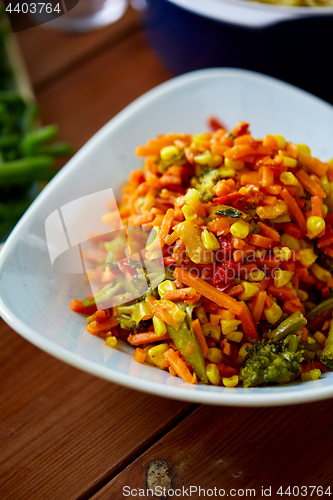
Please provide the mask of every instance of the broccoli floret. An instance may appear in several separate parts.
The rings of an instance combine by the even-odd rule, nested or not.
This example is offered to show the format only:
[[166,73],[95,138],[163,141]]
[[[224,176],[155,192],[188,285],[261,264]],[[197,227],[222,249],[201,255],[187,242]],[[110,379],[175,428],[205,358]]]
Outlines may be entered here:
[[200,199],[205,202],[207,202],[211,200],[213,196],[213,189],[216,184],[220,178],[221,174],[219,169],[205,169],[201,174],[195,187],[199,193]]
[[300,337],[294,335],[290,335],[284,339],[276,342],[272,341],[255,341],[254,347],[249,349],[240,371],[240,379],[243,383],[244,387],[253,387],[269,383],[283,384],[291,381],[297,378],[301,372],[300,360],[302,359],[303,351],[299,349]]
[[325,346],[320,357],[320,361],[325,365],[328,370],[333,371],[333,320],[331,320],[330,326],[327,339],[326,338]]

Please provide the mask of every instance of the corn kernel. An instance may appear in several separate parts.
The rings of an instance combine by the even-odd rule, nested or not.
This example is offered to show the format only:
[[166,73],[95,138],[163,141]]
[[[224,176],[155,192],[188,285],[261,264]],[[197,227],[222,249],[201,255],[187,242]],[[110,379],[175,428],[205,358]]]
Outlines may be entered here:
[[150,345],[148,345],[144,347],[144,350],[146,354],[146,359],[144,360],[153,365],[155,365],[155,364],[149,353],[150,350],[152,346]]
[[164,281],[158,285],[158,290],[160,297],[164,297],[162,296],[167,292],[174,291],[177,289],[176,286],[173,281],[167,280]]
[[245,358],[248,354],[246,348],[252,348],[253,346],[251,343],[247,342],[241,346],[241,347],[238,354],[237,361],[238,363],[242,363]]
[[315,344],[316,342],[317,341],[313,338],[309,336],[308,335],[307,342],[309,344]]
[[225,337],[229,340],[237,343],[241,342],[241,341],[243,337],[243,332],[237,331],[233,331],[235,332],[231,332],[225,335]]
[[265,278],[265,274],[264,271],[257,269],[253,269],[252,271],[251,269],[249,276],[249,280],[252,281],[256,282],[261,281]]
[[209,381],[214,385],[218,385],[220,382],[220,376],[219,371],[216,365],[212,363],[211,363],[206,366],[206,374]]
[[180,153],[179,149],[175,146],[173,145],[169,145],[171,146],[166,146],[162,148],[160,152],[160,156],[162,160],[170,160],[174,157],[180,154]]
[[285,148],[286,144],[285,138],[282,136],[277,134],[273,134],[273,137],[277,140],[278,148],[278,149],[283,150]]
[[262,249],[264,250],[261,250],[257,249],[253,251],[253,254],[255,258],[262,258],[264,255],[266,251],[267,250]]
[[187,192],[184,198],[186,202],[191,201],[195,201],[200,202],[200,196],[198,190],[194,188],[190,188]]
[[247,237],[250,231],[250,226],[247,222],[240,220],[231,225],[230,230],[230,231],[232,235],[237,237],[243,239]]
[[327,270],[315,263],[311,266],[311,270],[312,272],[318,280],[326,282],[332,278],[332,274]]
[[227,388],[232,388],[237,386],[239,382],[239,378],[238,375],[234,375],[228,378],[224,378],[222,379],[224,386],[229,387]]
[[300,240],[298,240],[292,236],[284,233],[281,237],[281,241],[280,239],[282,245],[287,247],[292,250],[297,251],[301,250],[301,245],[299,241]]
[[186,220],[193,220],[197,218],[197,215],[190,206],[186,205],[185,204],[182,208],[182,211]]
[[208,352],[208,356],[207,356],[210,362],[211,361],[213,363],[222,363],[222,354],[221,350],[215,347],[211,348],[210,348]]
[[211,232],[210,232],[206,229],[202,232],[201,236],[204,247],[209,250],[216,250],[220,249],[220,244],[215,235]]
[[278,304],[274,302],[270,309],[264,309],[264,313],[267,321],[271,324],[275,324],[281,317],[283,313],[282,309],[281,308]]
[[324,202],[322,209],[323,214],[324,218],[325,218],[328,212],[328,207]]
[[329,194],[330,192],[330,184],[329,182],[326,174],[324,174],[324,175],[320,177],[320,181],[322,189],[324,190],[326,194]]
[[299,155],[304,156],[311,156],[311,150],[307,145],[303,144],[296,144],[296,146],[298,149]]
[[239,294],[238,298],[240,299],[238,300],[244,301],[248,300],[258,294],[259,290],[259,288],[251,283],[246,281],[242,281],[241,284],[243,286],[244,290],[243,292]]
[[219,340],[221,335],[221,329],[219,325],[212,325],[211,323],[207,323],[202,325],[203,332],[205,336],[209,336],[217,340]]
[[115,336],[108,336],[105,341],[105,345],[114,348],[116,348],[118,344],[117,339]]
[[290,249],[286,246],[282,247],[274,247],[273,252],[275,257],[282,261],[287,261],[292,257],[292,253]]
[[164,343],[165,344],[160,344],[151,348],[150,347],[149,354],[150,358],[152,359],[155,365],[159,367],[160,365],[161,360],[164,359],[164,354],[169,348],[168,344]]
[[304,302],[308,300],[308,293],[305,291],[301,289],[298,289],[297,292],[297,297],[301,300],[299,301]]
[[226,167],[236,170],[241,170],[244,168],[245,164],[244,162],[240,161],[235,161],[228,158],[225,158],[224,163]]
[[154,330],[157,336],[161,336],[167,333],[167,329],[166,325],[164,321],[154,316],[153,318],[153,322]]
[[219,155],[213,155],[210,161],[209,162],[209,167],[214,168],[222,164],[223,160],[221,156]]
[[299,250],[301,257],[300,261],[304,266],[309,267],[314,263],[317,258],[317,256],[314,252],[312,248],[305,248],[307,249],[303,249]]
[[209,151],[205,151],[204,153],[194,156],[194,161],[199,164],[202,165],[207,165],[211,161],[212,157],[211,153]]
[[315,216],[310,216],[307,220],[307,228],[309,232],[311,237],[313,238],[315,237],[325,229],[325,222],[323,218]]
[[274,285],[279,288],[280,288],[288,284],[289,284],[290,281],[294,274],[294,272],[292,271],[287,271],[279,269],[276,269],[274,275]]
[[308,242],[302,238],[302,239],[299,240],[300,244],[302,249],[308,248],[312,248],[312,244],[309,242]]
[[199,319],[199,320],[202,325],[206,323],[208,323],[209,320],[208,319],[205,311],[203,306],[200,306],[195,309],[197,319]]
[[277,216],[269,221],[273,224],[283,223],[287,223],[291,221],[291,219],[289,213],[288,213]]
[[280,181],[284,184],[290,186],[297,186],[299,185],[299,181],[298,180],[294,174],[290,172],[284,172],[280,174]]
[[321,375],[321,371],[318,369],[314,369],[307,372],[301,374],[301,380],[304,382],[315,380],[317,380],[319,379]]
[[241,322],[240,320],[233,319],[231,320],[221,320],[221,324],[222,330],[223,335],[227,335],[232,332],[237,330],[239,324],[240,326]]
[[319,331],[318,331],[313,335],[315,339],[316,339],[319,344],[324,344],[326,340],[325,334],[324,336],[323,333]]
[[236,170],[232,168],[225,167],[219,169],[219,174],[221,179],[226,178],[232,178],[236,176]]
[[284,155],[282,166],[292,168],[297,166],[297,160],[293,158],[285,156]]

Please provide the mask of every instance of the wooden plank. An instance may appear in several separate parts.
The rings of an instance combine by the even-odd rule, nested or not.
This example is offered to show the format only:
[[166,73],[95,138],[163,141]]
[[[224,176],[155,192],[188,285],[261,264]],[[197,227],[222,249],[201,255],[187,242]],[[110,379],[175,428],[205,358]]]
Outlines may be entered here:
[[17,33],[17,37],[26,62],[28,66],[33,85],[37,89],[42,87],[81,64],[85,61],[114,44],[130,33],[138,29],[140,17],[136,11],[129,7],[123,17],[113,24],[101,29],[81,34],[72,34],[63,32],[43,26],[37,27]]
[[72,142],[77,150],[110,119],[127,105],[146,91],[168,79],[172,76],[160,63],[141,32],[135,32],[114,46],[103,52],[88,62],[52,84],[37,91],[37,99],[43,111],[43,123],[58,123],[60,128],[60,138]]
[[40,500],[86,498],[96,491],[177,422],[191,409],[190,405],[147,395],[117,386],[89,375],[59,361],[38,349],[15,333],[1,319],[0,324],[0,376],[1,380],[0,405],[0,500]]
[[[166,462],[151,476],[162,485],[172,485],[172,489],[185,488],[189,494],[189,486],[206,489],[225,489],[225,495],[248,498],[251,494],[245,490],[255,489],[257,499],[264,497],[260,488],[271,489],[271,498],[285,498],[277,495],[278,488],[283,485],[283,492],[289,487],[298,486],[300,493],[291,498],[301,497],[301,490],[306,498],[320,498],[320,491],[310,494],[310,488],[307,495],[301,486],[321,486],[325,490],[333,481],[331,438],[333,411],[332,401],[328,401],[296,406],[256,409],[228,408],[201,406],[180,423],[117,476],[99,492],[93,496],[93,500],[108,500],[112,498],[124,498],[128,491],[125,486],[135,490],[147,488],[146,473],[150,465],[155,461]],[[199,498],[199,494],[193,491],[192,498]],[[231,489],[243,490],[235,494]],[[136,493],[132,493],[128,498],[134,498]],[[182,493],[181,498],[187,498],[186,494]],[[330,498],[328,494],[322,498]]]

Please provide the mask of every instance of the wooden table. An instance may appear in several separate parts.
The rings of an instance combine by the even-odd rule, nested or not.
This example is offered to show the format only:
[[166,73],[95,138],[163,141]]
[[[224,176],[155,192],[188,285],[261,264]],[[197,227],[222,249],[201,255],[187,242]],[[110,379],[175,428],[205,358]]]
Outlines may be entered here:
[[[164,486],[174,488],[179,498],[187,498],[192,485],[192,498],[200,498],[193,488],[210,489],[225,490],[225,496],[251,496],[250,489],[255,490],[257,498],[263,497],[262,486],[274,498],[288,498],[277,495],[278,487],[322,486],[325,490],[333,480],[333,458],[331,450],[333,421],[333,406],[331,400],[297,406],[257,409],[198,406],[146,395],[100,380],[58,361],[29,343],[1,321],[0,330],[0,370],[1,376],[0,409],[0,500],[71,500],[75,499],[114,500],[140,497],[140,488],[144,489],[158,476]],[[20,33],[18,37],[43,114],[44,123],[59,123],[61,139],[70,140],[78,149],[106,122],[138,96],[172,76],[162,65],[147,42],[139,24],[138,14],[130,9],[118,23],[100,31],[78,36],[71,36],[43,28],[36,28]],[[294,489],[292,497],[301,496],[311,497],[311,488],[307,491]],[[321,497],[319,488],[313,492],[312,499]]]

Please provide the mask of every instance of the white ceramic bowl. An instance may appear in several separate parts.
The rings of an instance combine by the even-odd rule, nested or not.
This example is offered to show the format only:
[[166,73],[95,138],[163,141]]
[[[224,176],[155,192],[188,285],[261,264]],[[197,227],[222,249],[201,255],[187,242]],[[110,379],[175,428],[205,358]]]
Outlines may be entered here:
[[332,7],[311,7],[299,6],[291,7],[266,3],[262,3],[258,1],[240,0],[206,0],[203,2],[200,0],[167,0],[172,3],[189,11],[216,21],[231,23],[240,26],[262,28],[273,25],[282,21],[294,20],[302,18],[332,15],[333,10]]
[[49,214],[64,204],[83,196],[110,187],[119,191],[130,170],[140,165],[141,161],[134,157],[134,148],[159,134],[173,131],[199,133],[207,129],[207,116],[216,115],[230,128],[239,120],[249,121],[254,137],[262,137],[267,133],[279,133],[297,143],[308,143],[314,154],[326,159],[333,156],[333,108],[317,98],[279,81],[257,74],[240,70],[215,69],[199,71],[176,78],[150,91],[129,106],[100,130],[68,163],[38,197],[11,234],[0,254],[0,312],[5,321],[24,337],[53,356],[95,375],[131,388],[166,397],[197,403],[240,406],[263,406],[293,404],[333,397],[333,373],[325,374],[319,381],[248,389],[240,388],[232,389],[202,385],[192,386],[156,368],[136,363],[131,356],[135,349],[122,342],[117,351],[105,346],[103,340],[92,336],[85,331],[85,318],[72,312],[67,306],[72,298],[84,298],[88,292],[81,274],[59,274],[51,266],[45,238],[45,221]]

